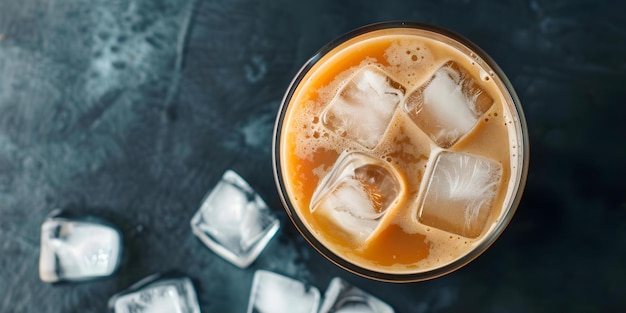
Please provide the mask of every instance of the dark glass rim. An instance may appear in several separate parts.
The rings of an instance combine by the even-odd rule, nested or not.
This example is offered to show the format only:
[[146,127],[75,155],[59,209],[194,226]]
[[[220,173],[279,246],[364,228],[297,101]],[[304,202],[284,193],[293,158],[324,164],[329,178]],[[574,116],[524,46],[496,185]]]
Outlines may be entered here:
[[[436,278],[452,272],[471,262],[489,248],[501,234],[511,220],[520,202],[526,181],[528,168],[529,150],[529,144],[527,127],[520,101],[511,83],[501,69],[491,57],[475,44],[461,35],[450,30],[434,25],[410,21],[393,21],[367,25],[349,32],[328,43],[313,55],[298,72],[289,86],[279,109],[273,135],[272,159],[275,182],[283,205],[289,217],[298,230],[315,249],[334,264],[352,273],[375,280],[391,282],[416,282]],[[333,252],[316,239],[299,217],[288,195],[284,182],[282,169],[280,163],[280,142],[285,115],[297,87],[315,64],[326,54],[345,42],[356,37],[372,32],[387,29],[403,29],[401,28],[424,30],[447,37],[465,47],[482,59],[493,71],[507,90],[517,115],[519,126],[518,133],[523,155],[518,164],[520,170],[516,182],[516,187],[508,208],[501,221],[496,225],[495,229],[472,250],[454,261],[437,268],[415,273],[390,273],[374,271],[351,263]]]

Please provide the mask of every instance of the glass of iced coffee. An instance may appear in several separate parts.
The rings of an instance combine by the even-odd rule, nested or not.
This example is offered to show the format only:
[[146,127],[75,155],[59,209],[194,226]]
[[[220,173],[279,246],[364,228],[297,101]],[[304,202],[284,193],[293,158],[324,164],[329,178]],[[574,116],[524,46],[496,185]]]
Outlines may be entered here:
[[349,271],[373,279],[397,282],[419,281],[440,276],[460,268],[481,254],[497,239],[511,219],[518,205],[524,187],[528,165],[528,146],[527,129],[519,100],[504,73],[486,53],[462,36],[435,26],[409,22],[387,22],[359,28],[328,44],[304,65],[290,85],[282,103],[275,127],[273,157],[275,178],[283,204],[293,223],[311,245],[332,262]]

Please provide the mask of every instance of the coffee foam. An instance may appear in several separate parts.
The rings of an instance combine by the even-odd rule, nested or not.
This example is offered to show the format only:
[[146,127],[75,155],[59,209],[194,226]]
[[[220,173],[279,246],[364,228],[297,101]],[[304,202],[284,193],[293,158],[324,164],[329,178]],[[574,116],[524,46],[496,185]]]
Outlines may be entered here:
[[[498,118],[493,118],[494,122],[503,120],[507,129],[512,149],[510,159],[503,163],[511,164],[509,177],[517,177],[517,164],[522,153],[518,138],[518,126],[507,104],[508,99],[502,96],[492,72],[480,67],[481,62],[473,57],[469,58],[454,48],[427,38],[416,38],[398,36],[384,53],[385,60],[366,58],[358,66],[350,67],[339,74],[327,85],[319,89],[315,100],[309,100],[297,110],[292,110],[290,125],[301,125],[296,134],[295,155],[300,159],[313,161],[313,154],[319,149],[331,150],[340,155],[344,151],[360,151],[390,162],[395,166],[400,166],[396,155],[400,149],[397,142],[385,142],[370,150],[364,148],[336,135],[322,125],[320,116],[326,104],[332,100],[348,78],[364,66],[375,65],[387,72],[392,78],[403,85],[408,93],[428,81],[437,68],[451,59],[460,64],[474,75],[484,88],[489,91],[494,98],[495,104],[490,115],[495,113]],[[464,255],[483,240],[484,235],[474,239],[459,236],[431,227],[420,224],[417,220],[420,189],[424,188],[426,184],[427,169],[433,168],[429,164],[439,150],[417,126],[413,124],[399,106],[395,113],[384,141],[390,136],[406,137],[407,145],[423,147],[411,156],[417,160],[415,167],[399,169],[403,173],[408,173],[401,180],[409,197],[388,212],[377,229],[365,245],[386,227],[392,224],[398,225],[407,233],[420,233],[426,235],[431,248],[427,258],[413,265],[396,265],[388,267],[384,271],[403,273],[423,271],[449,263]],[[366,260],[354,255],[352,251],[330,244],[325,245],[340,255],[352,255],[351,260],[363,267],[378,270],[382,270]],[[314,174],[321,180],[331,168],[327,166],[315,168]],[[495,223],[506,209],[493,217],[483,234],[488,233],[495,227]],[[505,198],[509,200],[515,191],[515,185],[508,182]],[[368,45],[366,40],[337,53],[344,53],[361,45]],[[327,242],[322,236],[317,236],[320,241]],[[317,71],[324,71],[323,64]],[[413,209],[402,210],[402,206]],[[502,205],[507,206],[508,202],[504,201]],[[305,225],[309,223],[303,218]]]
[[412,86],[417,86],[424,82],[425,79],[428,79],[428,74],[434,72],[436,63],[430,47],[424,42],[416,42],[415,40],[401,39],[393,42],[389,48],[385,52],[385,56],[386,60],[390,65],[384,68],[393,76],[410,90]]

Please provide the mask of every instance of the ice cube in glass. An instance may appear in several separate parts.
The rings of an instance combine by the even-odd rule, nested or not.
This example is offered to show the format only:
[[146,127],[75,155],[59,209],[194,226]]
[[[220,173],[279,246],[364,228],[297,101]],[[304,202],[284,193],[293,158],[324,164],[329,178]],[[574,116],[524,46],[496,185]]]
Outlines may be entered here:
[[483,114],[489,110],[494,102],[493,98],[477,83],[469,72],[453,61],[449,61],[437,70],[428,82],[408,95],[404,105],[404,109],[417,126],[423,131],[438,145],[443,148],[448,148],[455,144],[460,138],[471,131]]
[[103,219],[92,216],[75,216],[55,209],[48,217],[41,226],[41,241],[39,265],[40,279],[45,282],[80,281],[110,276],[115,273],[120,264],[123,245],[121,231],[116,227]]
[[424,224],[442,230],[469,238],[476,238],[481,234],[489,218],[493,203],[499,188],[502,173],[502,169],[499,162],[471,154],[443,151],[436,157],[433,170],[424,194],[424,198],[419,213],[419,221]]
[[254,275],[247,312],[250,313],[317,313],[320,300],[320,292],[315,286],[307,285],[300,281],[272,272],[264,270],[257,270]]
[[279,228],[279,221],[259,195],[249,185],[245,180],[234,171],[228,169],[215,187],[204,199],[199,209],[191,220],[191,226],[194,234],[209,248],[214,252],[238,267],[244,268],[248,266],[255,260],[275,234]]
[[376,228],[385,214],[398,200],[404,189],[399,175],[392,165],[385,161],[359,152],[344,152],[339,157],[329,173],[321,180],[313,194],[310,206],[312,214],[320,214],[339,227],[347,234],[358,241],[365,241]]
[[325,126],[340,136],[353,140],[370,149],[374,148],[380,141],[388,126],[398,105],[403,99],[405,88],[386,74],[382,69],[372,65],[368,65],[359,70],[346,82],[326,108],[322,114],[322,121]]

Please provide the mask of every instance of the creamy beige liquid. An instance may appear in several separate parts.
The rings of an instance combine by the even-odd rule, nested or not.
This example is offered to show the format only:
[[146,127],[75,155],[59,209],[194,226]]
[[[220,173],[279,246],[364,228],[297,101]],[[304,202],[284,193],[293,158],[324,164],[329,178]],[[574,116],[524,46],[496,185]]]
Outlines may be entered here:
[[[315,237],[329,249],[346,260],[364,268],[385,273],[416,273],[446,265],[471,251],[493,230],[511,204],[511,197],[515,192],[520,154],[518,118],[511,99],[501,81],[469,50],[440,35],[428,31],[412,29],[386,29],[362,35],[345,42],[321,58],[302,80],[288,106],[280,140],[280,164],[284,177],[288,195],[299,217]],[[406,88],[406,94],[426,83],[437,69],[451,60],[469,72],[479,86],[495,101],[470,133],[446,150],[469,153],[497,161],[502,167],[502,178],[486,225],[476,238],[464,237],[421,224],[418,219],[419,202],[435,155],[442,150],[412,121],[400,104],[396,109],[390,125],[380,143],[370,150],[326,128],[321,121],[321,113],[338,92],[345,80],[362,67],[372,65],[379,67]],[[377,229],[365,242],[356,241],[321,215],[312,213],[309,207],[312,195],[319,182],[328,172],[342,151],[356,151],[363,152],[389,162],[399,173],[405,190],[404,197],[388,210]]]

